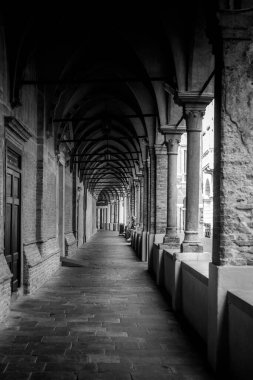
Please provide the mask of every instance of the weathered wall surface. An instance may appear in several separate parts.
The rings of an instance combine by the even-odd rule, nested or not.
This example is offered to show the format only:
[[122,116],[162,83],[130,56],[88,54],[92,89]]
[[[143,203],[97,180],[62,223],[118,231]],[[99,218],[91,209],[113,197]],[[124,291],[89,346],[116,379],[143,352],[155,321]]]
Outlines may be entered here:
[[[253,70],[253,41],[247,26],[251,21],[252,14],[240,15],[239,19],[233,14],[225,14],[221,17],[223,48],[222,62],[218,62],[221,66],[221,94],[217,93],[218,101],[220,96],[221,108],[217,113],[216,127],[214,189],[214,263],[224,265],[243,265],[253,261],[253,224],[252,220],[253,210],[253,162],[252,158],[253,150]],[[236,31],[240,37],[235,39]]]

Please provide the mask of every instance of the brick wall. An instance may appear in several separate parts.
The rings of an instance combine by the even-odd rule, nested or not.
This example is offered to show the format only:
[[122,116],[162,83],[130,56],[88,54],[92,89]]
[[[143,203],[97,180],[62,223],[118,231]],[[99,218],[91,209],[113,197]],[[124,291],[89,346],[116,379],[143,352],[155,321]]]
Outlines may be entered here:
[[8,266],[5,260],[4,254],[0,254],[0,322],[4,320],[8,314],[10,305],[11,289],[11,274]]
[[31,244],[24,247],[24,292],[27,294],[32,294],[44,284],[55,272],[60,266],[60,262],[59,251],[53,252],[45,257],[42,257],[36,244]]

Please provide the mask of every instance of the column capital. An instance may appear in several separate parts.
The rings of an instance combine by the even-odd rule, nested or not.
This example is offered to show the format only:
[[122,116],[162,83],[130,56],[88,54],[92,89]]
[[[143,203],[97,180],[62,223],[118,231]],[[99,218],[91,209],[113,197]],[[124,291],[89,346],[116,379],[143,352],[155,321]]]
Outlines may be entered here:
[[173,154],[176,155],[178,154],[178,147],[180,143],[181,139],[181,134],[169,134],[171,135],[166,135],[166,140],[167,154],[169,155]]
[[179,104],[184,106],[184,111],[186,115],[187,116],[191,116],[195,117],[195,118],[199,116],[203,117],[205,112],[205,110],[208,104],[213,100],[214,96],[212,93],[205,93],[201,95],[196,91],[187,91],[185,92],[178,92],[176,96],[177,100]]

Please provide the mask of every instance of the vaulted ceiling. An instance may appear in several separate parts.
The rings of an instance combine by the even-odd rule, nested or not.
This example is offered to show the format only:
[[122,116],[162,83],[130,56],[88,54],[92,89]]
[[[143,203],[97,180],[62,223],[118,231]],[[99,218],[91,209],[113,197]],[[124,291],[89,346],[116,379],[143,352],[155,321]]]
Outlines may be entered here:
[[[37,3],[32,7],[23,5],[14,12],[10,7],[6,7],[4,17],[10,72],[12,105],[17,104],[20,91],[24,86],[37,86],[46,92],[49,110],[48,123],[52,123],[57,150],[66,146],[71,159],[71,166],[76,165],[81,180],[102,199],[109,200],[125,192],[135,175],[142,170],[143,160],[147,158],[147,147],[155,144],[161,126],[170,123],[171,96],[165,89],[165,85],[173,91],[199,88],[213,71],[211,48],[203,31],[205,27],[205,10],[200,2],[196,0],[191,2],[183,1],[162,6],[155,2],[145,5],[145,9],[129,3],[119,2],[115,5],[102,4],[86,5],[84,9],[70,4],[48,9],[43,3]],[[34,70],[25,70],[32,62]],[[200,61],[202,66],[195,64]]]

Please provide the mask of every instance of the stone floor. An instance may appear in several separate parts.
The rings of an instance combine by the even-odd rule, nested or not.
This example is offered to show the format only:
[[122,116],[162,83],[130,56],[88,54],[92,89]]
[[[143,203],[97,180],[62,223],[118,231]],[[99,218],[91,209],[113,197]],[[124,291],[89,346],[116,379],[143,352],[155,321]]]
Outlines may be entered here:
[[99,232],[86,244],[80,249],[75,257],[82,266],[78,267],[63,266],[52,280],[48,281],[35,295],[22,297],[14,304],[7,322],[0,325],[0,379],[59,380],[95,380],[99,379],[118,380],[213,379],[206,366],[203,351],[197,349],[194,341],[179,323],[153,281],[147,272],[145,263],[139,262],[130,246],[114,232]]

